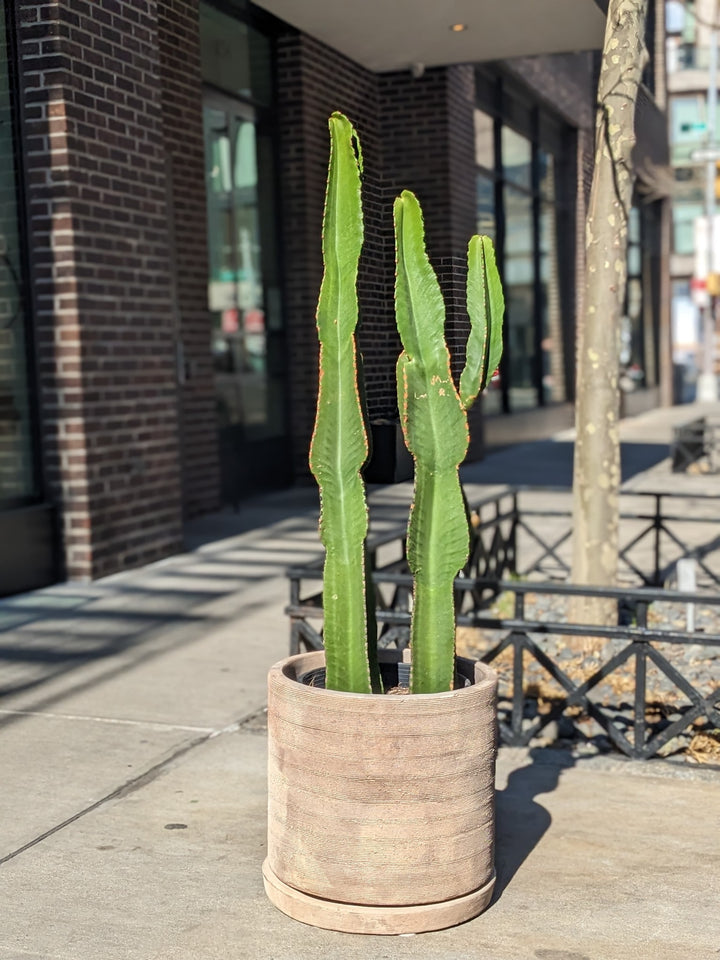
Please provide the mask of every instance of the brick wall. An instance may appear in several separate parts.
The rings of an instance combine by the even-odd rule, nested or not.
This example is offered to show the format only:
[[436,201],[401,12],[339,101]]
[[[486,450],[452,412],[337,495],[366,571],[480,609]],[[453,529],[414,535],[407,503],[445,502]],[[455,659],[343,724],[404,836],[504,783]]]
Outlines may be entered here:
[[95,577],[149,561],[176,550],[180,542],[180,498],[174,318],[169,308],[171,287],[167,237],[166,167],[161,126],[157,3],[144,0],[48,0],[42,3],[19,0],[18,10],[32,259],[36,291],[41,410],[49,492],[61,506],[68,577]]
[[592,52],[561,54],[537,57],[515,58],[504,62],[505,69],[523,82],[538,100],[575,127],[588,128],[594,125],[594,105],[596,85],[595,56]]
[[207,302],[207,271],[206,200],[201,77],[197,0],[159,0],[158,15],[162,119],[170,213],[170,245],[174,277],[173,312],[182,346],[180,361],[183,377],[180,389],[181,441],[184,513],[191,516],[216,509],[219,504],[219,475],[216,400],[210,344],[210,320]]
[[[446,336],[451,353],[454,376],[458,379],[464,363],[465,345],[469,331],[469,321],[465,307],[468,240],[475,231],[475,171],[473,111],[475,99],[474,72],[472,66],[430,69],[417,79],[407,71],[383,75],[380,79],[383,126],[383,161],[389,199],[405,186],[416,192],[423,207],[426,226],[428,252],[439,279],[446,303]],[[480,404],[471,409],[470,420],[472,440],[469,457],[476,460],[482,450]]]
[[278,125],[280,132],[280,182],[285,274],[285,302],[289,364],[290,424],[294,473],[298,477],[308,476],[307,455],[314,417],[317,386],[317,336],[314,318],[322,273],[321,228],[329,143],[327,121],[333,110],[341,110],[355,123],[361,140],[364,158],[363,198],[366,218],[364,251],[361,267],[363,278],[359,283],[360,313],[359,343],[365,357],[370,417],[388,415],[386,396],[389,386],[389,373],[381,365],[387,342],[395,336],[392,309],[388,307],[387,229],[383,224],[381,168],[378,121],[377,80],[373,74],[310,37],[300,34],[288,34],[278,40]]
[[457,369],[469,326],[464,307],[467,241],[474,230],[475,194],[472,108],[474,100],[473,72],[470,67],[429,70],[417,80],[407,71],[376,76],[310,37],[293,33],[279,40],[279,127],[281,131],[281,179],[289,354],[292,359],[290,390],[293,401],[291,429],[296,476],[307,475],[307,450],[312,429],[317,383],[317,339],[313,320],[321,275],[320,233],[328,152],[327,118],[335,108],[347,113],[359,130],[365,161],[364,183],[365,241],[358,286],[361,321],[357,338],[365,360],[365,374],[370,420],[396,418],[395,364],[401,347],[394,322],[393,288],[394,282],[393,198],[404,188],[415,190],[424,209],[429,253],[446,297],[448,337]]

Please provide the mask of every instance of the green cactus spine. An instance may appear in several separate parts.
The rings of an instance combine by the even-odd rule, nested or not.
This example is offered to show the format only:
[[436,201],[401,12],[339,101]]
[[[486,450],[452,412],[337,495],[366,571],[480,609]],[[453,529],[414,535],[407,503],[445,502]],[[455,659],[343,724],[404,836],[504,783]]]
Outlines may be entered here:
[[457,471],[467,452],[468,438],[467,410],[496,368],[502,348],[502,293],[489,238],[472,237],[468,254],[468,311],[472,324],[460,394],[452,379],[449,353],[444,336],[445,308],[439,285],[425,250],[423,221],[419,203],[413,194],[405,190],[396,200],[394,210],[396,246],[396,320],[403,347],[397,366],[398,403],[405,440],[415,462],[415,489],[408,530],[408,561],[414,577],[414,600],[411,633],[412,662],[411,685],[412,693],[432,693],[453,688],[455,634],[453,580],[468,560],[469,532],[466,506]]
[[361,469],[368,455],[367,429],[358,381],[358,356],[354,334],[358,322],[357,271],[363,240],[363,223],[361,201],[361,153],[355,129],[343,115],[335,112],[330,119],[330,157],[324,214],[322,243],[324,270],[316,316],[320,347],[320,371],[316,418],[310,453],[310,467],[319,485],[321,504],[320,533],[326,552],[323,583],[324,639],[326,654],[326,687],[365,694],[378,689],[374,603],[369,595],[372,585],[367,574],[365,542],[368,528],[368,515]]

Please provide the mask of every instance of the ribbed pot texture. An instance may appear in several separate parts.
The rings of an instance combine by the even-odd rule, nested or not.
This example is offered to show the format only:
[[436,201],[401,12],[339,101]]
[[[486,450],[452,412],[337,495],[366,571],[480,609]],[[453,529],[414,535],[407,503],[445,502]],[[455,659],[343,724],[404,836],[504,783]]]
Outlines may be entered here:
[[478,914],[489,902],[494,881],[494,781],[496,746],[496,676],[487,665],[458,660],[458,670],[475,681],[469,686],[440,694],[375,696],[328,691],[297,682],[300,676],[324,665],[323,652],[298,655],[276,664],[269,672],[269,798],[268,855],[263,869],[268,897],[283,911],[308,923],[339,930],[378,933],[419,932],[453,925]]

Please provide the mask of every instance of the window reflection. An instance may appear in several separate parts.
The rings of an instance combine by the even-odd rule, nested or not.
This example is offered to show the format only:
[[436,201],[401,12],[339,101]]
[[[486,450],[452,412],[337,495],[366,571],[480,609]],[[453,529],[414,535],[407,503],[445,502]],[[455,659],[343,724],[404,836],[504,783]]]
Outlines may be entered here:
[[504,261],[504,279],[506,308],[507,340],[509,359],[509,393],[511,411],[537,406],[537,394],[533,374],[533,361],[535,350],[533,238],[533,222],[532,197],[510,186],[505,186],[504,195],[506,231]]
[[495,184],[493,180],[483,175],[477,175],[477,202],[476,210],[477,218],[476,229],[478,234],[488,236],[495,240],[496,236],[495,191]]
[[[558,226],[557,181],[558,173],[556,157],[552,151],[505,124],[500,127],[500,153],[490,155],[490,147],[494,145],[497,122],[479,110],[475,111],[475,149],[477,162],[476,195],[477,230],[499,239],[503,247],[498,252],[505,292],[505,352],[500,378],[496,378],[483,396],[485,413],[523,410],[545,403],[563,402],[567,398],[559,259],[560,233]],[[541,137],[543,127],[528,116],[528,126],[535,124]]]
[[223,106],[217,103],[218,97],[210,96],[205,107],[205,123],[208,190],[208,242],[210,271],[208,297],[213,323],[212,350],[221,427],[240,424],[252,434],[278,428],[277,419],[281,414],[281,406],[269,401],[267,378],[267,345],[261,235],[261,206],[258,182],[257,131],[252,110],[247,106],[230,102]]
[[503,126],[501,135],[502,151],[502,162],[503,176],[507,181],[530,190],[532,179],[532,147],[530,141],[507,126]]
[[490,115],[476,108],[474,114],[475,146],[475,161],[477,165],[489,170],[494,170],[495,162],[494,120]]
[[[7,58],[0,65],[0,501],[3,505],[38,496],[37,479],[34,467],[34,441],[28,377],[27,328],[29,321],[23,296],[21,244],[18,226],[18,210],[15,153]],[[5,20],[0,10],[0,50],[6,51]]]
[[555,205],[547,202],[541,205],[539,237],[540,302],[542,367],[541,373],[543,397],[546,402],[561,402],[566,399],[561,312],[560,304],[558,259],[557,252],[557,214]]

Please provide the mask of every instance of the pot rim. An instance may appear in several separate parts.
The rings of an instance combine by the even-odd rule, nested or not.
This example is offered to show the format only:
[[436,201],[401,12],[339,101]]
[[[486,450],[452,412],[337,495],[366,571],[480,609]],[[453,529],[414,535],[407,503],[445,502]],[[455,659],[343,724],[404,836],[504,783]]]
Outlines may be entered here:
[[[383,694],[337,691],[301,683],[299,676],[325,665],[325,650],[297,654],[282,659],[271,666],[268,675],[269,682],[298,684],[303,689],[328,698],[342,700],[362,698],[375,701],[381,699],[384,703],[392,700],[399,702],[426,702],[446,700],[469,694],[474,691],[476,696],[481,692],[494,690],[497,686],[497,674],[489,665],[477,660],[456,656],[455,662],[465,664],[470,676],[475,678],[470,685],[436,693],[410,693],[396,697],[387,697]],[[389,662],[400,662],[403,658],[402,651],[380,650],[379,655],[386,654]]]

